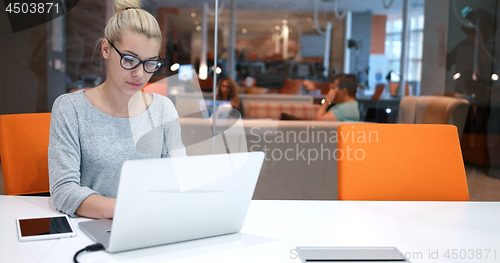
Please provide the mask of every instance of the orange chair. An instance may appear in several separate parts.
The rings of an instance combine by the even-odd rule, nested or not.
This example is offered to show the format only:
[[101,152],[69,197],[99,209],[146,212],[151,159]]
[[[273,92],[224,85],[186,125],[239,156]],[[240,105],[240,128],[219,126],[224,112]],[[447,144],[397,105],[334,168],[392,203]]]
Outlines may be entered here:
[[378,84],[375,89],[375,93],[374,94],[370,99],[371,100],[380,100],[380,98],[386,85],[384,84]]
[[162,82],[152,83],[150,83],[146,84],[142,91],[148,93],[155,93],[160,95],[167,96],[167,82],[166,84],[163,80]]
[[7,195],[16,195],[42,193],[49,192],[48,159],[48,150],[51,113],[36,113],[34,114],[22,114],[0,115],[0,155],[2,163],[3,174],[5,186],[5,191]]
[[[399,82],[390,82],[389,89],[390,87],[390,95],[394,97],[399,96],[399,92],[398,94],[399,88]],[[405,96],[411,95],[410,94],[410,90],[409,92],[410,86],[409,82],[408,84],[407,82],[405,85]]]
[[213,77],[212,79],[211,77],[204,80],[198,78],[199,86],[200,84],[200,89],[205,90],[213,90]]
[[283,86],[280,91],[281,94],[299,94],[301,90],[301,87],[303,83],[303,80],[295,79],[290,79],[286,78]]
[[457,129],[455,125],[419,124],[347,124],[338,126],[338,200],[400,201],[469,201],[468,189]]

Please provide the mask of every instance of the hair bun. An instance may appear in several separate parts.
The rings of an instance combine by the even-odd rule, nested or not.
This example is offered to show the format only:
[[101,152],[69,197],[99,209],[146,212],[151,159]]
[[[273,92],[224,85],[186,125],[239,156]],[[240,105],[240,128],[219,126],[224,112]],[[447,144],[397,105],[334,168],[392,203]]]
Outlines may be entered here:
[[122,12],[129,9],[140,9],[141,7],[141,1],[139,0],[116,0],[114,8],[116,13]]

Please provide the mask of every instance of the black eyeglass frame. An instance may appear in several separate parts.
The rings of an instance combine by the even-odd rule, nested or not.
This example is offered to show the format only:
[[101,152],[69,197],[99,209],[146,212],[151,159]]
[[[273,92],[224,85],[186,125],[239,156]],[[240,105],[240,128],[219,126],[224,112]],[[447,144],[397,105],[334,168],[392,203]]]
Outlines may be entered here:
[[[144,71],[151,74],[154,73],[160,69],[164,64],[164,63],[159,55],[158,56],[159,59],[155,60],[147,60],[143,61],[138,58],[135,56],[128,54],[124,54],[119,51],[114,45],[113,43],[108,40],[108,41],[110,44],[115,50],[119,55],[121,57],[120,60],[120,64],[122,68],[128,70],[132,70],[136,68],[141,64],[143,64],[143,67]],[[130,56],[138,60],[139,62],[137,65],[131,68],[126,68],[122,65],[122,61],[125,56]],[[155,71],[151,72],[146,69],[145,64],[146,62],[150,62],[149,61],[159,62],[159,66],[158,67]]]

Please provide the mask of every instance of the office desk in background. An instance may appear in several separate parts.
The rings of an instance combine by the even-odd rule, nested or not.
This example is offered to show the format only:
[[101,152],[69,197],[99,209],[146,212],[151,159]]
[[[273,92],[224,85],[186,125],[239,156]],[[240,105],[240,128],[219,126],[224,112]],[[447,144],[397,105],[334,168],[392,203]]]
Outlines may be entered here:
[[[282,262],[299,263],[300,259],[293,259],[297,254],[291,250],[298,246],[394,246],[411,257],[411,262],[500,262],[500,202],[361,202],[339,201],[252,201],[243,229],[237,234],[161,246],[114,254],[109,254],[103,251],[81,254],[79,258],[80,262],[250,262]],[[49,198],[39,197],[0,196],[0,262],[72,262],[72,257],[77,250],[93,243],[78,227],[78,222],[89,219],[83,218],[75,218],[71,219],[77,233],[76,237],[63,239],[26,242],[20,242],[17,237],[16,218],[57,214]],[[439,259],[429,259],[429,253],[438,252]],[[458,259],[452,259],[453,252],[458,253]],[[474,259],[471,258],[470,249],[474,250]],[[449,251],[449,259],[444,256]],[[489,258],[485,259],[489,249]],[[460,259],[464,254],[465,250],[465,259]]]

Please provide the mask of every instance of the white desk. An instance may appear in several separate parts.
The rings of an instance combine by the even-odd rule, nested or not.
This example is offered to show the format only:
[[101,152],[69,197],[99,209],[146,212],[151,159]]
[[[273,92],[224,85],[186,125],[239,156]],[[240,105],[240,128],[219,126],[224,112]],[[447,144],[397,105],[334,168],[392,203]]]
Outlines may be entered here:
[[[243,229],[240,233],[225,236],[150,248],[115,254],[109,254],[103,251],[81,254],[79,258],[80,262],[243,262],[282,262],[299,263],[300,259],[290,259],[296,256],[289,251],[297,246],[394,246],[404,253],[417,256],[420,251],[422,259],[411,258],[411,262],[500,262],[500,202],[358,202],[336,201],[252,201]],[[49,198],[0,196],[0,262],[71,262],[75,251],[93,243],[78,227],[76,223],[88,219],[80,218],[71,219],[77,233],[77,237],[54,240],[19,242],[17,238],[15,219],[20,217],[39,216],[57,214]],[[469,249],[481,249],[483,259],[452,259],[452,249],[466,250],[466,257],[470,256]],[[429,251],[439,251],[439,259],[429,259]],[[446,249],[450,249],[450,259],[444,258]],[[484,259],[487,252],[485,249],[491,249],[488,259]],[[496,259],[493,251],[496,249]]]

